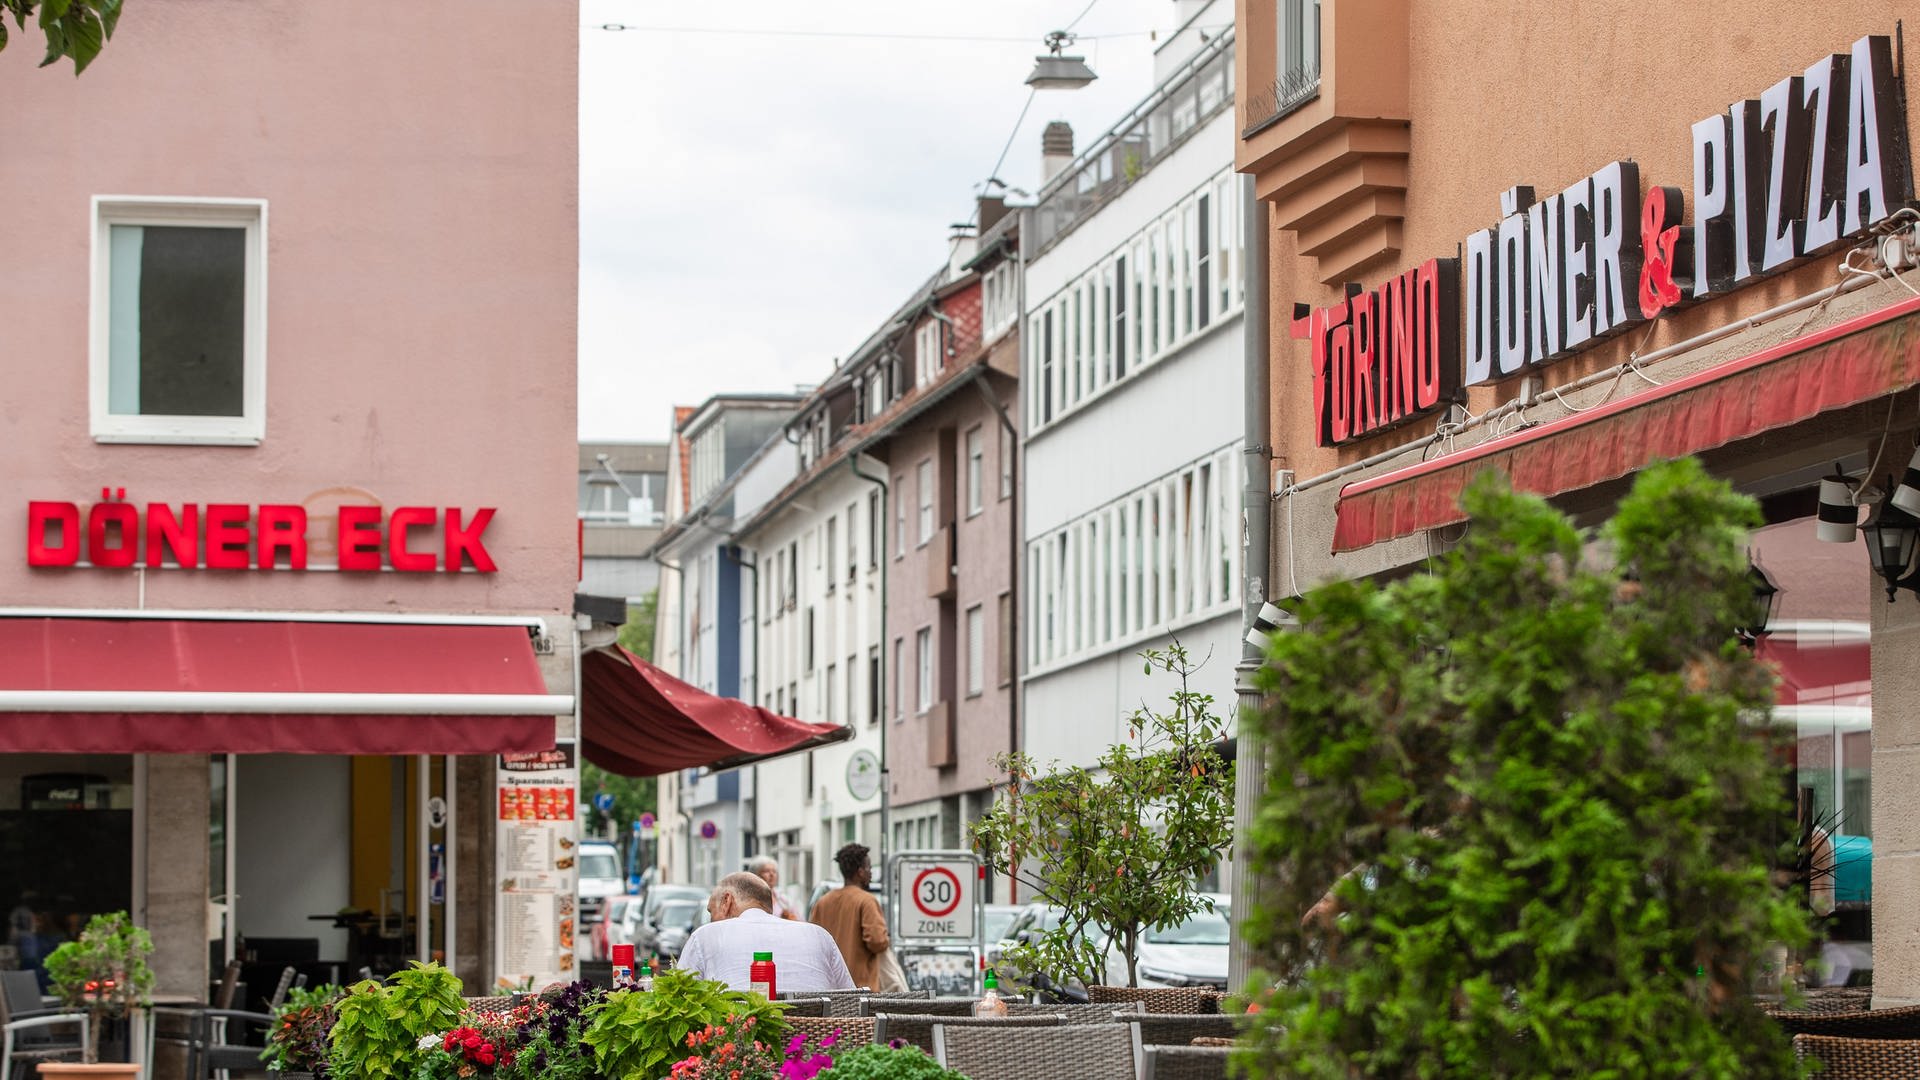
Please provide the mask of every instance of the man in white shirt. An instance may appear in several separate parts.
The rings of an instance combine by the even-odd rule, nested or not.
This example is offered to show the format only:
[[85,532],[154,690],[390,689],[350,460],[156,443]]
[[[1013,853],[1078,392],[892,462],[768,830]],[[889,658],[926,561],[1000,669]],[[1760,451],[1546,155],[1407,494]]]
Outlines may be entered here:
[[749,970],[754,952],[771,952],[777,971],[777,990],[787,991],[855,988],[836,941],[826,930],[810,923],[778,919],[772,914],[773,892],[757,875],[742,872],[724,877],[709,898],[708,911],[713,921],[696,929],[685,943],[677,967],[725,983],[733,990],[750,989]]

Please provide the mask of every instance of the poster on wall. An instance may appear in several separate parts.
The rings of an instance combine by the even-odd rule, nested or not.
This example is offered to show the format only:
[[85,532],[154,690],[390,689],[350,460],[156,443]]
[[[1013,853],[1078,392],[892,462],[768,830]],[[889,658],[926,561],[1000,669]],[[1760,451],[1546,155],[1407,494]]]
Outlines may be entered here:
[[570,982],[578,976],[575,955],[578,837],[575,797],[578,781],[574,744],[562,743],[553,750],[499,756],[497,768],[496,833],[496,970],[501,988],[539,988],[553,982]]

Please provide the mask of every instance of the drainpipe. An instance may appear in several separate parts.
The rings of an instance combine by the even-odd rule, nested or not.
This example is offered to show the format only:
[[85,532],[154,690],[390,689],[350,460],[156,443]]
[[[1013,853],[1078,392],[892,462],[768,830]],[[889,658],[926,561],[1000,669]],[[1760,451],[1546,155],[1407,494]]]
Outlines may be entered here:
[[[1268,228],[1264,204],[1254,195],[1253,177],[1240,176],[1245,255],[1243,322],[1244,402],[1244,469],[1243,634],[1252,627],[1254,617],[1268,597],[1266,577],[1271,561],[1271,494],[1270,367],[1271,339]],[[1230,988],[1242,986],[1249,975],[1251,952],[1241,927],[1257,902],[1254,864],[1248,844],[1266,779],[1266,755],[1243,718],[1262,705],[1252,680],[1265,661],[1262,649],[1243,640],[1241,659],[1235,670],[1240,717],[1236,730],[1232,908],[1228,979]]]
[[[881,845],[883,850],[891,843],[890,820],[890,771],[887,753],[888,727],[894,721],[887,715],[885,694],[887,665],[891,654],[887,630],[889,570],[883,550],[875,553],[880,579],[879,645],[881,652],[880,674],[874,690],[881,703],[881,716],[879,741]],[[885,479],[862,471],[859,462],[861,447],[856,445],[849,450],[846,459],[852,474],[877,486],[881,497],[880,535],[884,541],[890,508],[890,490]]]
[[[760,644],[759,640],[758,577],[757,560],[749,562],[741,558],[741,546],[735,543],[728,546],[729,557],[736,565],[750,574],[754,580],[751,592],[752,602],[748,623],[749,631],[753,636],[753,650],[750,676],[753,697],[761,696],[759,677]],[[758,830],[758,804],[761,796],[759,782],[760,765],[756,764],[752,766],[752,773],[754,797],[752,831],[757,847],[760,841]],[[743,858],[750,857],[758,852],[743,852]],[[750,706],[755,704],[751,697],[745,701]]]

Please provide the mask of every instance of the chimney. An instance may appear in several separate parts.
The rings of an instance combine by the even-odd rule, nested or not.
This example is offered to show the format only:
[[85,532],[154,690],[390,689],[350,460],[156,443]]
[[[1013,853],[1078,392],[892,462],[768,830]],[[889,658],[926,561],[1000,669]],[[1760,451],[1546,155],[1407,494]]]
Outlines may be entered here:
[[964,266],[971,261],[977,251],[978,241],[973,226],[966,224],[954,224],[949,239],[949,271],[947,280],[957,279],[965,273]]
[[1044,129],[1042,139],[1042,183],[1049,183],[1059,175],[1074,158],[1074,146],[1073,133],[1069,124],[1063,121],[1052,121]]

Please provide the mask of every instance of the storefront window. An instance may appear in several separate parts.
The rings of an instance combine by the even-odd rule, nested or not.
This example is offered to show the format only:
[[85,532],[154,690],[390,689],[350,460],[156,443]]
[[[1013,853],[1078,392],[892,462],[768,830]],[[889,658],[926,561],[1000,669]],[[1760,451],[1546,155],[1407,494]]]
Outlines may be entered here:
[[75,937],[93,915],[132,908],[133,820],[133,757],[126,755],[34,755],[0,756],[0,867],[0,903],[8,911],[5,944],[0,946],[0,968],[37,970],[46,984],[42,961],[56,946]]
[[1871,926],[1873,835],[1871,812],[1871,638],[1868,607],[1871,598],[1865,558],[1858,545],[1823,544],[1816,541],[1812,517],[1769,526],[1755,535],[1755,559],[1780,590],[1777,612],[1756,650],[1779,674],[1774,720],[1796,734],[1792,746],[1798,816],[1794,831],[1807,851],[1807,899],[1823,931],[1817,969],[1808,974],[1810,983],[1836,985],[1871,983],[1873,967]]

